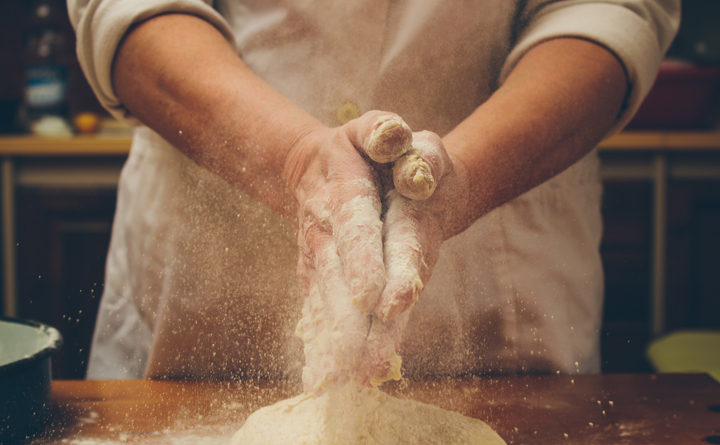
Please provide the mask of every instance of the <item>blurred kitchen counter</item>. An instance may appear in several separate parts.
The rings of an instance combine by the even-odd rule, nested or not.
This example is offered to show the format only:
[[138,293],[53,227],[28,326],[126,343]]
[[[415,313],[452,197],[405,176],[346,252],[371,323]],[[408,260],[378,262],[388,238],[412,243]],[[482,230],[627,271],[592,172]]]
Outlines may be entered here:
[[0,156],[123,156],[127,155],[130,149],[132,138],[125,136],[78,136],[62,138],[53,138],[30,136],[0,136]]
[[[47,138],[22,135],[24,136],[0,136],[0,156],[116,156],[127,155],[130,149],[132,138],[125,136],[97,136],[93,135],[62,138]],[[681,151],[685,150],[698,151],[720,151],[720,131],[702,132],[633,131],[628,131],[619,134],[599,144],[600,152],[631,151],[645,150],[650,151]]]
[[603,142],[598,146],[601,152],[611,151],[644,150],[654,151],[683,150],[691,150],[695,151],[700,150],[720,151],[720,131],[704,132],[675,132],[653,131],[628,131],[619,134]]

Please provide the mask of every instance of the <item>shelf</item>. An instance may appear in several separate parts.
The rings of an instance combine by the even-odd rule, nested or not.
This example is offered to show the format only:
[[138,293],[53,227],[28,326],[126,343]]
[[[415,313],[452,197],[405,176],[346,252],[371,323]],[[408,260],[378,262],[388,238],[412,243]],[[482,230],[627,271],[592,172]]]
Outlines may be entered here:
[[689,150],[696,151],[720,151],[720,132],[693,132],[627,131],[619,134],[599,144],[599,150],[608,152],[621,151],[685,151]]
[[29,136],[9,136],[0,138],[0,156],[125,156],[129,153],[132,137],[122,136],[78,136],[63,138],[48,138]]
[[[31,136],[2,136],[0,140],[0,156],[123,156],[128,154],[132,141],[131,137],[123,136],[77,136],[66,138],[43,138]],[[674,132],[652,131],[628,131],[619,134],[601,143],[598,148],[603,152],[648,151],[720,151],[720,132]]]

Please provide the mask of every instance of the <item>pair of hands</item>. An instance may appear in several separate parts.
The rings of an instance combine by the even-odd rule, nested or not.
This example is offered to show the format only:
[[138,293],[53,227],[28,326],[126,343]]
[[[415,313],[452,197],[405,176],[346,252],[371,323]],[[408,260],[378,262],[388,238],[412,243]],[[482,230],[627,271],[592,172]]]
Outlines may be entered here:
[[379,384],[389,379],[400,377],[400,359],[397,353],[409,313],[424,285],[429,279],[443,241],[464,229],[462,210],[468,202],[467,181],[462,166],[447,153],[439,136],[429,132],[412,133],[409,127],[395,114],[372,111],[338,128],[315,131],[305,136],[291,153],[285,166],[286,176],[298,199],[299,227],[298,239],[300,251],[298,274],[306,298],[298,333],[305,343],[306,366],[303,374],[306,392],[317,391],[352,379],[362,384]]

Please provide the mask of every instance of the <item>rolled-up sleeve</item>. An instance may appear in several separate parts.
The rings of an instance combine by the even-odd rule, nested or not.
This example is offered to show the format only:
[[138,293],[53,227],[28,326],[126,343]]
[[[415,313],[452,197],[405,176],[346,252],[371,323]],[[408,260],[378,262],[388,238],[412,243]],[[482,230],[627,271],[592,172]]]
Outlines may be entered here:
[[615,54],[624,67],[629,81],[629,93],[624,107],[614,126],[608,133],[608,137],[620,131],[629,121],[652,86],[662,59],[678,30],[680,18],[680,0],[643,0],[593,1],[589,0],[537,1],[529,0],[520,16],[521,32],[501,72],[501,81],[506,78],[523,55],[538,43],[560,37],[576,37],[596,42]]
[[79,62],[89,83],[102,105],[117,118],[132,122],[136,122],[118,99],[112,86],[112,65],[118,46],[128,29],[134,24],[160,14],[171,13],[181,13],[194,15],[204,19],[213,25],[234,45],[234,40],[228,25],[222,16],[210,6],[211,0],[68,0],[68,8],[71,22],[77,34],[77,54]]

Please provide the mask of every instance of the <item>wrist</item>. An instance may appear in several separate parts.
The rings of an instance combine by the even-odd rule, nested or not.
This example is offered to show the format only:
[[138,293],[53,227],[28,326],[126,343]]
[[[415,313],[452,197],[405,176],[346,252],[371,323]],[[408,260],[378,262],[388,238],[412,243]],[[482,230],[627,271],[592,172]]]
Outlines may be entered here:
[[304,125],[297,129],[288,144],[282,162],[281,177],[287,188],[295,197],[298,202],[304,201],[305,197],[305,191],[309,184],[304,184],[308,175],[305,174],[311,169],[318,168],[317,162],[318,151],[323,139],[327,137],[328,128],[318,122],[318,125]]
[[483,195],[473,192],[471,176],[468,167],[461,158],[452,154],[448,154],[454,166],[452,171],[447,177],[442,179],[454,184],[452,190],[446,198],[447,202],[452,204],[447,208],[453,210],[446,213],[449,217],[450,221],[445,224],[444,237],[444,241],[466,230],[476,220],[485,213],[482,209],[482,202],[477,198]]

